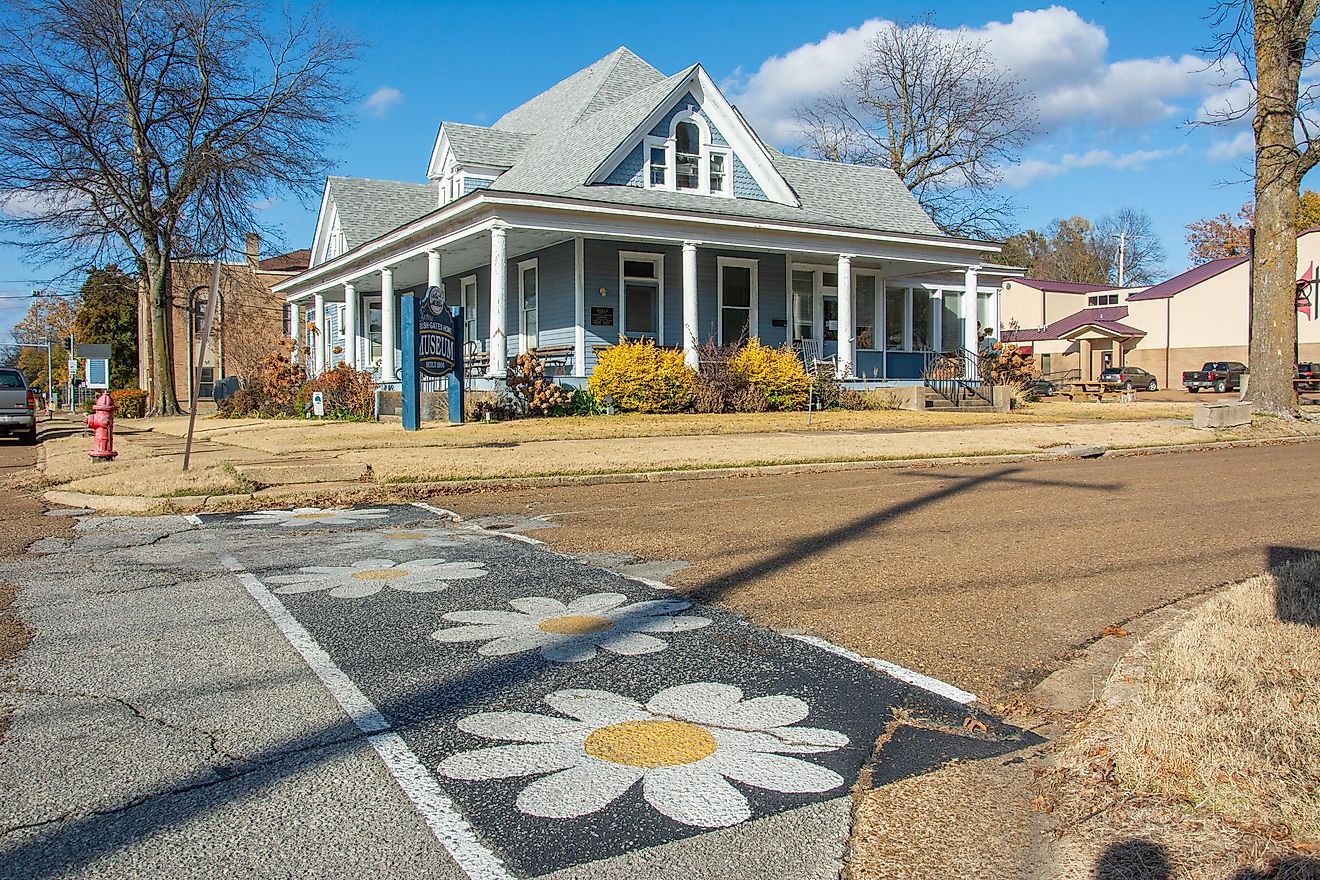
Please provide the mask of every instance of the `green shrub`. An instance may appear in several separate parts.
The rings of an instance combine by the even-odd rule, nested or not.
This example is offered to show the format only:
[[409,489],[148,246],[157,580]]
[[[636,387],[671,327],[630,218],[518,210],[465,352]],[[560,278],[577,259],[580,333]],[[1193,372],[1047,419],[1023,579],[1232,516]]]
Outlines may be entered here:
[[146,401],[146,392],[139,389],[120,389],[111,392],[111,397],[116,406],[116,416],[123,418],[141,418],[145,415]]
[[809,379],[796,352],[789,346],[776,347],[764,346],[755,337],[729,358],[729,373],[761,392],[768,409],[780,411],[805,409],[808,397]]
[[588,389],[597,400],[603,401],[608,394],[617,412],[673,413],[686,411],[691,405],[697,388],[697,374],[685,365],[682,351],[657,347],[652,340],[631,341],[621,339],[619,344],[602,351],[588,384]]

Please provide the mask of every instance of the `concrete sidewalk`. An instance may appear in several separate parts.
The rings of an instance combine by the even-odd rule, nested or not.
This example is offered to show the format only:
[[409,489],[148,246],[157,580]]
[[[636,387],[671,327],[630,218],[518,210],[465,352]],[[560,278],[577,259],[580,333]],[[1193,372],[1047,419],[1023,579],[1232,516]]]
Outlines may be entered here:
[[565,426],[552,419],[493,426],[479,425],[409,434],[377,424],[311,425],[283,422],[206,425],[207,432],[194,441],[192,470],[182,472],[183,441],[174,422],[125,424],[115,440],[121,456],[112,464],[89,461],[83,437],[57,439],[45,444],[40,483],[50,501],[111,511],[226,509],[303,499],[382,500],[476,485],[553,485],[586,481],[681,479],[741,473],[868,467],[912,461],[974,459],[1008,456],[1052,457],[1083,448],[1093,451],[1193,447],[1228,442],[1297,439],[1320,435],[1320,423],[1259,419],[1252,426],[1216,431],[1195,430],[1187,418],[1107,419],[1096,417],[1065,419],[1057,422],[958,420],[922,418],[928,414],[849,414],[825,428],[719,433],[720,428],[746,421],[710,422],[716,433],[656,436],[654,422],[638,422],[640,436],[580,436],[586,427],[606,434],[631,424],[604,419]]

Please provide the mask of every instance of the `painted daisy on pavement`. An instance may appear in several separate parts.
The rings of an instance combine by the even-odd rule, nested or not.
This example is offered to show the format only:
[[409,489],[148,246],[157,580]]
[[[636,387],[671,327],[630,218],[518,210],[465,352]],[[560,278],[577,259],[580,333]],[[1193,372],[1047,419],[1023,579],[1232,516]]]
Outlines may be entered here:
[[397,563],[388,559],[364,559],[349,565],[306,566],[294,574],[272,576],[266,579],[273,584],[280,584],[272,590],[280,595],[324,591],[337,598],[359,598],[376,594],[386,587],[400,591],[421,593],[442,591],[449,586],[449,581],[484,577],[487,573],[482,562],[448,561],[442,558],[429,558]]
[[466,717],[457,724],[461,730],[483,738],[516,742],[452,755],[439,763],[438,772],[452,779],[485,780],[548,774],[524,787],[515,800],[520,812],[544,818],[567,819],[598,812],[640,782],[643,798],[665,817],[689,826],[708,828],[727,827],[751,817],[748,799],[730,780],[755,788],[795,794],[822,793],[844,786],[844,779],[832,770],[793,756],[834,751],[848,744],[848,737],[836,731],[795,725],[810,713],[806,702],[788,695],[765,696],[744,700],[740,688],[722,683],[696,683],[667,688],[644,704],[604,690],[570,689],[553,692],[544,701],[565,717],[516,712],[488,712]]
[[467,625],[441,629],[432,635],[435,640],[447,643],[485,641],[477,652],[484,656],[500,656],[538,650],[545,659],[557,662],[577,662],[594,658],[599,649],[614,654],[632,656],[659,652],[668,647],[667,642],[650,634],[680,632],[708,626],[709,619],[693,615],[673,616],[677,612],[690,607],[692,603],[682,600],[657,600],[624,604],[628,597],[617,593],[596,593],[577,598],[566,604],[554,599],[540,596],[515,599],[509,603],[516,611],[487,610],[461,611],[444,614],[446,620]]
[[351,525],[384,518],[388,515],[388,511],[382,508],[356,509],[304,507],[291,510],[264,510],[240,516],[239,521],[245,524],[258,525],[276,525],[288,528],[302,528],[327,525]]
[[345,536],[339,547],[348,550],[362,550],[379,548],[386,551],[409,550],[421,547],[434,548],[454,547],[474,538],[459,535],[453,531],[441,528],[418,526],[401,526],[396,528],[354,532]]

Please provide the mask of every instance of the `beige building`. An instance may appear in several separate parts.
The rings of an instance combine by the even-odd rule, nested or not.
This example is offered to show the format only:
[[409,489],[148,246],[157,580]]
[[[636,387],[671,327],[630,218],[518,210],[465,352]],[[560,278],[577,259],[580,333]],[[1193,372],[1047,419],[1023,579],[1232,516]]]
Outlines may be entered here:
[[[1210,261],[1151,287],[1117,288],[1023,279],[1006,280],[1001,289],[1001,323],[1003,340],[1031,347],[1042,372],[1058,379],[1092,380],[1107,366],[1137,365],[1155,375],[1162,387],[1179,387],[1183,371],[1199,369],[1205,361],[1248,361],[1251,303],[1249,258],[1243,257]],[[1309,307],[1298,301],[1299,360],[1320,360],[1320,321],[1316,320],[1316,284],[1301,285],[1320,274],[1320,231],[1319,227],[1298,235],[1299,290],[1308,297]]]
[[[211,335],[200,374],[199,399],[206,400],[213,396],[215,383],[228,376],[242,376],[263,357],[288,345],[289,319],[283,297],[272,293],[271,288],[307,269],[310,253],[307,249],[263,259],[260,254],[260,238],[254,234],[247,235],[244,261],[223,264]],[[171,301],[170,327],[175,391],[181,402],[187,403],[201,345],[202,333],[213,263],[178,260],[171,265]]]

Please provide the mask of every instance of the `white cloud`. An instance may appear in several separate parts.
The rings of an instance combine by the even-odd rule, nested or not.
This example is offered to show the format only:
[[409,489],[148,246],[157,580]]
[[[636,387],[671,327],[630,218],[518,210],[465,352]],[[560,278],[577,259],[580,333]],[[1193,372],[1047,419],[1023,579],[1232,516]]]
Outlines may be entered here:
[[[1224,71],[1208,67],[1205,61],[1192,55],[1107,61],[1109,42],[1103,26],[1087,21],[1071,9],[1056,5],[1045,9],[1015,12],[1008,22],[993,22],[963,31],[972,37],[988,40],[990,52],[1034,94],[1042,127],[1048,132],[1080,121],[1108,127],[1137,127],[1192,111],[1181,109],[1181,101],[1203,101],[1232,79]],[[767,60],[750,76],[735,76],[727,86],[739,108],[770,141],[788,146],[799,140],[793,107],[835,89],[864,53],[869,38],[891,22],[873,18],[849,30],[832,34]]]
[[401,91],[393,87],[383,86],[374,91],[365,101],[363,105],[364,109],[373,116],[382,117],[391,109],[403,100],[403,95]]
[[1012,188],[1021,188],[1038,181],[1051,179],[1071,171],[1090,168],[1105,168],[1117,170],[1139,170],[1154,162],[1186,152],[1186,146],[1180,148],[1140,150],[1118,153],[1108,150],[1098,149],[1080,153],[1067,153],[1059,156],[1056,160],[1028,159],[1018,165],[1004,170],[1004,184]]
[[1232,161],[1252,155],[1255,147],[1254,134],[1252,130],[1240,131],[1230,139],[1219,140],[1213,143],[1207,152],[1208,157],[1214,161]]

